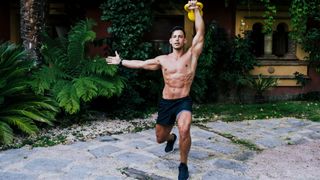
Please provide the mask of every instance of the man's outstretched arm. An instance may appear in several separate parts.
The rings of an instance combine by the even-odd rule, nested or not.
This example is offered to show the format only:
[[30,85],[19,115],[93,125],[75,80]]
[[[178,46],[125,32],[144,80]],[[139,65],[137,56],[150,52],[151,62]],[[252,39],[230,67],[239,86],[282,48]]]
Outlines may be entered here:
[[135,69],[141,69],[152,70],[156,70],[160,69],[160,63],[158,59],[159,58],[150,59],[145,61],[139,60],[122,60],[117,52],[115,52],[116,54],[116,56],[109,56],[106,58],[106,62],[109,64],[113,64],[116,65],[120,64],[125,67]]

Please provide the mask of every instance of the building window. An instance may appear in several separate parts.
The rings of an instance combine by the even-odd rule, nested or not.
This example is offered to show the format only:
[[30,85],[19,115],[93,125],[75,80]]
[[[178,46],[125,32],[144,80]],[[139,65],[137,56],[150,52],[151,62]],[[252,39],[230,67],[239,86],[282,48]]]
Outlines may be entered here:
[[263,56],[264,52],[264,34],[262,33],[262,29],[263,25],[260,23],[255,23],[252,28],[252,30],[248,35],[252,42],[251,49],[253,53],[256,57],[259,57]]
[[279,57],[281,57],[285,56],[288,51],[288,25],[285,23],[279,23],[277,27],[277,31],[274,32],[273,37],[273,54]]

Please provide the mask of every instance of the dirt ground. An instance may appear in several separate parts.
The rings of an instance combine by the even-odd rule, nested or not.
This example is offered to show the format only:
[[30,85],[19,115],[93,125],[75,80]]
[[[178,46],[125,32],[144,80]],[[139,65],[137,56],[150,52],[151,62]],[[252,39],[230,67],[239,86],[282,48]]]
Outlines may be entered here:
[[256,156],[248,162],[249,167],[247,172],[249,176],[253,177],[253,179],[257,179],[261,180],[268,179],[291,180],[320,180],[320,141],[313,141],[315,142],[304,143],[306,144],[282,146],[272,149],[265,150],[261,153]]

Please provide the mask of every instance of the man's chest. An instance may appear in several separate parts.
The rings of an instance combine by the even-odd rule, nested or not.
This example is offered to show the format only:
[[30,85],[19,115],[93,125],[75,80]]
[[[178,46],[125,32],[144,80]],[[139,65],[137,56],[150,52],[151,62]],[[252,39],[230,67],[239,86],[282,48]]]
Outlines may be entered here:
[[171,60],[173,61],[168,61],[163,63],[162,66],[162,70],[164,74],[173,74],[177,73],[181,74],[190,73],[190,65],[191,65],[190,61],[180,60],[182,61],[176,60],[178,61]]

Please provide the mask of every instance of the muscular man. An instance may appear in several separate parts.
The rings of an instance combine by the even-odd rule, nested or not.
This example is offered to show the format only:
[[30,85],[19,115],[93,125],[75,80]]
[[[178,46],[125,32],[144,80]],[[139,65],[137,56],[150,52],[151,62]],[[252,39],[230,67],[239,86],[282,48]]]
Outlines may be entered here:
[[204,23],[199,11],[199,7],[196,4],[197,0],[192,0],[188,2],[189,4],[189,9],[194,11],[195,15],[195,25],[196,33],[193,39],[191,47],[185,52],[184,50],[184,46],[187,42],[185,32],[182,27],[174,27],[171,32],[171,36],[169,41],[173,51],[172,53],[165,55],[161,55],[157,57],[143,61],[139,60],[122,60],[116,51],[116,56],[110,56],[106,58],[107,64],[119,64],[128,68],[152,70],[156,70],[161,69],[162,71],[164,82],[164,87],[159,105],[159,109],[156,127],[156,134],[157,142],[160,143],[167,142],[165,149],[166,153],[174,150],[174,144],[177,138],[171,131],[176,121],[178,126],[179,134],[180,163],[179,168],[179,180],[186,179],[190,176],[189,175],[187,164],[188,154],[190,149],[191,143],[190,129],[192,117],[192,101],[189,96],[190,90],[195,74],[198,59],[202,51],[204,40],[204,34],[205,30]]

